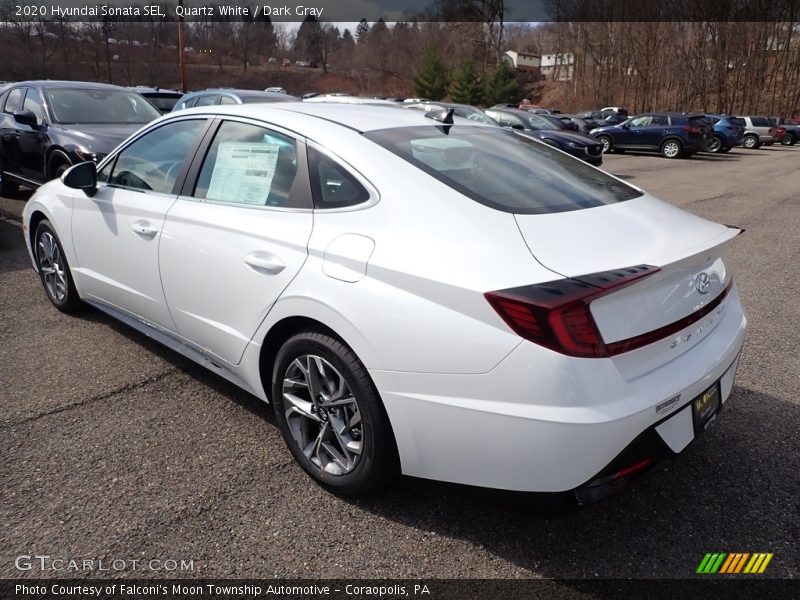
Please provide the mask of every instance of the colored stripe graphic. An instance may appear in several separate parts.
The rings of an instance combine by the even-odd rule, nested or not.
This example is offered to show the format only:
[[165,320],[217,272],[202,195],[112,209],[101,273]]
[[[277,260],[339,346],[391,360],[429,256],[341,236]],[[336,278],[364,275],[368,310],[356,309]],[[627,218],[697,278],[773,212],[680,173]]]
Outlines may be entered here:
[[706,553],[703,559],[698,567],[696,571],[696,573],[705,573],[705,569],[710,559],[711,555],[711,553]]
[[701,562],[697,568],[696,573],[703,574],[737,574],[741,573],[748,574],[761,574],[765,572],[767,566],[774,556],[773,553],[706,553]]
[[773,557],[773,553],[767,553],[763,562],[762,562],[758,571],[759,574],[764,573],[765,570],[768,564],[771,560]]
[[724,563],[719,572],[722,573],[727,573],[729,572],[729,568],[733,561],[735,556],[737,556],[733,553],[729,554],[728,555],[728,556]]

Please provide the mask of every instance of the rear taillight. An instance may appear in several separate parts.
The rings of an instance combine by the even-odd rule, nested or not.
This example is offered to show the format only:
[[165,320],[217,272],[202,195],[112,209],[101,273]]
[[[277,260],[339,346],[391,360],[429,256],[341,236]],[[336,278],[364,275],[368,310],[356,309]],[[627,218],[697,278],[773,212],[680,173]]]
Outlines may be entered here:
[[643,278],[657,273],[660,268],[648,265],[641,265],[622,269],[583,276],[578,279],[569,278],[541,284],[526,286],[485,293],[485,297],[510,328],[523,338],[566,355],[589,358],[606,357],[610,355],[608,346],[604,343],[590,310],[590,303],[600,297],[619,290]]
[[785,131],[783,128],[779,127],[780,128],[776,128],[775,133],[774,135],[777,137],[783,137],[784,134],[785,136]]
[[686,127],[685,129],[687,130],[689,134],[693,134],[698,135],[696,134],[700,134],[704,131],[700,128],[696,127]]

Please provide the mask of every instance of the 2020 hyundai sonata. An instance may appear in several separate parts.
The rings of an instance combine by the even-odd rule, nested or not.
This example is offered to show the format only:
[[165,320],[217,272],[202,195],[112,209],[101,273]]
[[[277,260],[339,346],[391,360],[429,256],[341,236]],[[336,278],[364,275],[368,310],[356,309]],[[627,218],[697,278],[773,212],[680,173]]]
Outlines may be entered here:
[[24,208],[24,229],[33,263],[54,306],[67,312],[87,303],[146,333],[274,406],[280,430],[298,463],[323,486],[342,494],[366,493],[400,472],[419,477],[508,490],[573,493],[582,501],[594,500],[665,458],[679,453],[713,421],[730,395],[746,324],[727,253],[739,229],[695,217],[552,147],[502,129],[442,114],[353,105],[286,103],[189,109],[160,118],[126,141],[99,165],[84,162],[39,189]]

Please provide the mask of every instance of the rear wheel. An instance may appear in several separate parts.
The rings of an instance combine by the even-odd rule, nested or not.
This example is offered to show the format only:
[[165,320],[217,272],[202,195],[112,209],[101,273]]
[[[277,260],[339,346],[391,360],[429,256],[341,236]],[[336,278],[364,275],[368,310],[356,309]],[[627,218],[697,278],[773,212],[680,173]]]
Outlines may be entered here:
[[758,136],[750,134],[752,135],[746,135],[743,140],[742,146],[747,149],[757,149],[760,145],[758,138]]
[[41,281],[48,297],[55,307],[64,312],[73,312],[79,308],[81,304],[64,251],[50,222],[45,219],[40,222],[36,230],[34,251]]
[[789,146],[794,145],[795,141],[795,137],[790,134],[786,134],[782,137],[781,142],[781,144],[785,146]]
[[309,475],[325,488],[342,495],[355,496],[366,494],[387,482],[399,472],[399,463],[394,437],[381,399],[364,366],[351,349],[335,338],[319,332],[307,331],[293,336],[281,348],[276,358],[272,376],[272,393],[277,423],[293,456]]
[[680,157],[682,153],[682,144],[677,140],[671,139],[664,142],[661,147],[661,153],[665,158],[674,159]]
[[719,153],[723,151],[724,146],[722,138],[720,136],[714,135],[708,143],[707,142],[706,151],[710,153]]

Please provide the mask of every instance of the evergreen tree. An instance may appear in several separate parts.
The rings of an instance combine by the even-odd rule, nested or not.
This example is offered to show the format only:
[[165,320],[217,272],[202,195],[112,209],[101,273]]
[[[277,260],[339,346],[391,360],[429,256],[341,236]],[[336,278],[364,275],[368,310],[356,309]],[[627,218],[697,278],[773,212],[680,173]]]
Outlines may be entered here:
[[352,50],[355,44],[355,41],[349,29],[345,29],[341,37],[341,46],[343,50],[347,51]]
[[475,105],[481,104],[484,99],[484,84],[482,78],[471,60],[466,60],[454,71],[449,90],[450,97],[453,102]]
[[500,60],[494,70],[491,77],[487,83],[486,94],[486,99],[489,106],[501,103],[513,103],[518,102],[523,98],[524,92],[516,77],[516,71],[504,60]]
[[356,28],[355,36],[357,41],[361,42],[365,41],[367,35],[370,29],[370,27],[366,19],[363,17]]
[[447,93],[449,78],[447,70],[441,59],[438,49],[434,46],[427,46],[424,50],[418,67],[412,80],[412,85],[415,92],[419,97],[435,100],[441,100]]

